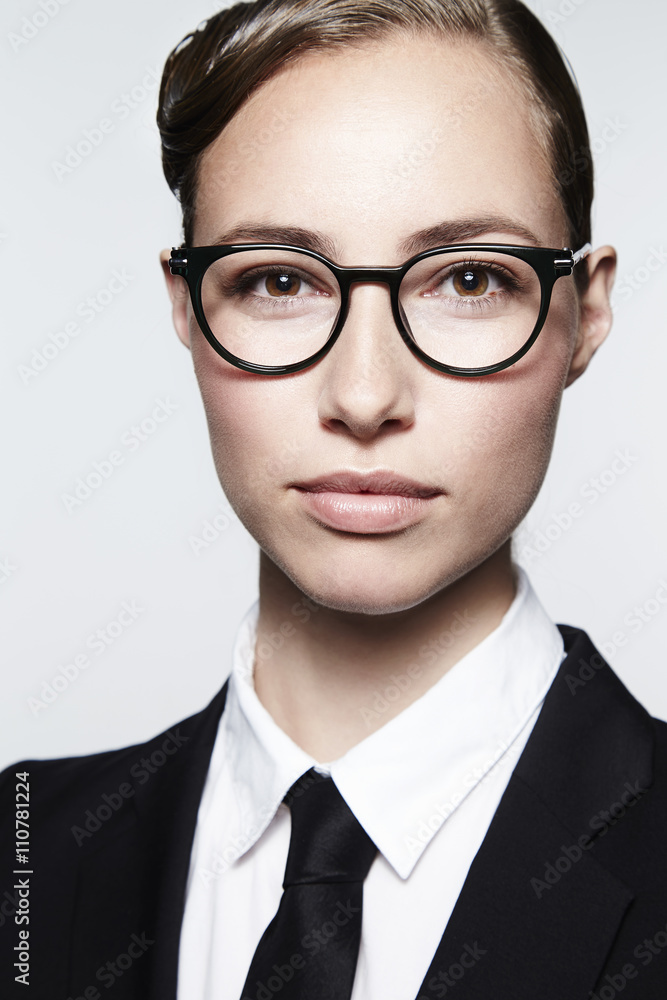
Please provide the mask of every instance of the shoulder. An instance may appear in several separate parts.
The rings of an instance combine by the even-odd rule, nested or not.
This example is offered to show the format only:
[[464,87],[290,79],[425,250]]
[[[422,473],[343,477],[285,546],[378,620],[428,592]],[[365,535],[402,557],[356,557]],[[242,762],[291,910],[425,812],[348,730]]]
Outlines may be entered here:
[[[667,723],[650,715],[619,678],[582,629],[560,625],[566,655],[546,697],[532,737],[517,768],[517,775],[541,796],[571,831],[603,834],[606,851],[618,846],[629,868],[645,857],[648,846],[654,867],[665,854],[657,848],[667,826]],[[659,864],[667,879],[667,865]]]
[[[89,809],[94,810],[98,803],[108,804],[135,797],[155,777],[153,784],[162,786],[195,757],[206,759],[212,748],[218,721],[224,707],[227,688],[226,684],[206,707],[146,741],[116,749],[86,755],[47,759],[26,759],[13,764],[0,773],[0,816],[13,815],[18,781],[28,785],[31,824],[63,829],[73,818],[84,816]],[[0,823],[0,840],[4,825]],[[176,766],[179,757],[184,759]]]
[[[22,760],[0,774],[0,858],[6,872],[15,862],[26,878],[18,884],[29,894],[26,900],[19,899],[17,884],[0,899],[0,929],[7,920],[29,922],[31,953],[35,955],[31,983],[39,996],[79,994],[72,986],[72,976],[79,982],[92,982],[100,959],[126,951],[131,933],[144,930],[150,938],[165,938],[160,964],[170,961],[173,954],[173,920],[183,896],[199,802],[226,697],[226,684],[207,707],[144,742],[91,755],[45,760]],[[0,934],[0,964],[3,977],[13,967],[12,936]],[[149,965],[138,966],[140,976],[149,974]],[[167,931],[154,931],[164,920]],[[24,840],[15,833],[25,829]]]
[[667,738],[667,722],[650,714],[629,690],[615,671],[604,658],[584,630],[572,626],[559,624],[558,628],[563,638],[566,655],[552,687],[565,689],[569,696],[568,700],[589,706],[589,710],[594,711],[602,706],[613,714],[619,724],[624,721],[626,725],[632,724],[638,734],[643,729],[650,730],[660,742],[663,749]]

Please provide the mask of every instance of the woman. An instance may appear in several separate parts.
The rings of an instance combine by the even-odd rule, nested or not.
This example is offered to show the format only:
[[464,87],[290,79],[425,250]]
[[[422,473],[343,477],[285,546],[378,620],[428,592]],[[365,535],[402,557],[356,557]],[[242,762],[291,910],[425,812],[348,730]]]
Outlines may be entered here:
[[[59,858],[48,892],[66,911],[58,926],[37,911],[30,946],[52,954],[50,988],[87,996],[101,984],[122,996],[234,997],[465,996],[661,996],[660,948],[667,918],[659,844],[666,794],[657,777],[666,733],[623,688],[581,630],[554,626],[511,557],[511,537],[539,490],[549,459],[562,391],[582,374],[610,328],[615,251],[590,247],[591,160],[570,170],[587,134],[578,95],[552,42],[520,2],[255,3],[223,12],[172,53],[162,81],[159,117],[166,177],[184,207],[184,246],[162,255],[178,336],[192,351],[219,477],[230,503],[260,545],[260,603],[241,628],[230,682],[205,711],[143,746],[33,769],[41,791],[34,808],[34,856]],[[32,975],[47,977],[37,957]]]

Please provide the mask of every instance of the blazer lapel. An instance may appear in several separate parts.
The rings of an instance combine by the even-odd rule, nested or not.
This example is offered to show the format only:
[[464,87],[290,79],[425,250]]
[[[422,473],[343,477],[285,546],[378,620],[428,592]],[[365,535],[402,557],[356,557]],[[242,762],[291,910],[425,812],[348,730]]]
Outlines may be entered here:
[[[130,808],[121,810],[83,845],[79,868],[71,942],[70,987],[73,996],[80,996],[87,986],[114,988],[113,996],[136,1000],[176,1000],[179,941],[184,909],[186,884],[199,804],[227,691],[227,683],[206,709],[146,744],[130,749],[123,754],[122,776],[134,778],[135,795],[126,802]],[[129,955],[131,965],[126,957],[116,962],[119,955]]]
[[[633,900],[633,890],[595,859],[595,838],[607,830],[603,816],[630,794],[641,794],[651,783],[652,739],[648,715],[632,698],[582,631],[560,626],[568,653],[548,694],[536,724],[470,871],[419,994],[419,1000],[447,996],[455,984],[457,1000],[536,1000],[586,1000],[594,988],[623,916]],[[581,676],[590,678],[582,685],[572,682]]]

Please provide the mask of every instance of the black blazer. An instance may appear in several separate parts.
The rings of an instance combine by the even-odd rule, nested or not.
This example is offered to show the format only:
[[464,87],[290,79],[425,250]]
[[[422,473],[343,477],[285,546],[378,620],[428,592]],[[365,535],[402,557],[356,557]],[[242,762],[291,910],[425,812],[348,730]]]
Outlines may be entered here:
[[[594,990],[596,1000],[664,1000],[667,996],[667,724],[652,719],[605,664],[583,631],[560,625],[568,652],[470,871],[418,997],[465,1000],[588,1000]],[[179,941],[189,860],[199,804],[226,692],[226,685],[204,710],[144,744],[84,757],[21,763],[4,772],[1,783],[0,995],[41,1000],[120,998],[127,1000],[175,1000]],[[30,772],[32,876],[11,874],[15,867],[14,804],[15,772]],[[14,982],[19,929],[29,929],[30,989]],[[13,909],[26,910],[13,884],[29,878],[29,924],[15,924]]]

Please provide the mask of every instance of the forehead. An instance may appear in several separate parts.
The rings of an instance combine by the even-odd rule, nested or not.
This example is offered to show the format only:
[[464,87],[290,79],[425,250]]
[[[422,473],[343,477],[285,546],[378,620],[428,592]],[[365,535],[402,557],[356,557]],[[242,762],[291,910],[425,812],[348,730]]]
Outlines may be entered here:
[[196,231],[197,243],[215,242],[220,232],[241,222],[253,221],[298,226],[327,233],[343,257],[364,252],[384,248],[386,254],[410,233],[450,219],[502,216],[533,232],[543,245],[563,245],[565,222],[528,96],[509,67],[503,67],[485,44],[427,35],[394,36],[346,48],[307,53],[283,68],[254,93],[203,155],[199,170]]

